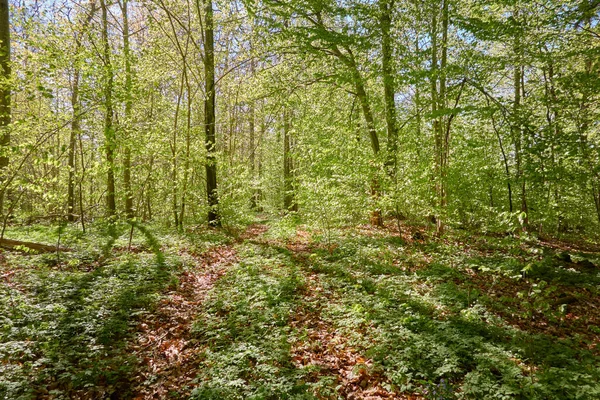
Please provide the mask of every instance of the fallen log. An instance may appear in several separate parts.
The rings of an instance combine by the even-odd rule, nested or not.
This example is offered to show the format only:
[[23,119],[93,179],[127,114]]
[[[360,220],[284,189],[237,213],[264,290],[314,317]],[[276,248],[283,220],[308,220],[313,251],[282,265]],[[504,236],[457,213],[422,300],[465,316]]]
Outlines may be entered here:
[[40,253],[44,253],[60,251],[72,251],[71,249],[63,247],[58,247],[54,245],[47,245],[38,243],[21,241],[8,239],[0,239],[0,247],[1,247],[13,250],[18,250],[23,247],[36,251]]

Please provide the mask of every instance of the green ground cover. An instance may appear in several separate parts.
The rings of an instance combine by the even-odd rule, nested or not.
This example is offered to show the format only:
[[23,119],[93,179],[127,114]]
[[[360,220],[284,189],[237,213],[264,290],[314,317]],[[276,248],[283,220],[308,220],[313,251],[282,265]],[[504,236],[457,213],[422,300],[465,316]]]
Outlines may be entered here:
[[[153,382],[138,382],[142,355],[128,351],[141,323],[150,318],[163,298],[180,290],[182,273],[203,273],[198,263],[190,263],[190,253],[200,257],[216,246],[229,249],[237,256],[189,313],[194,322],[182,333],[194,355],[186,367],[195,369],[189,391],[170,391],[168,397],[204,399],[362,398],[499,399],[600,399],[599,321],[600,278],[599,255],[593,247],[527,238],[483,236],[454,232],[442,239],[430,238],[413,228],[380,230],[358,227],[324,233],[275,221],[253,235],[202,231],[181,235],[136,230],[130,247],[127,225],[111,234],[99,228],[84,236],[69,227],[62,233],[62,242],[75,251],[56,254],[3,253],[0,288],[0,397],[13,399],[46,398],[136,398],[135,387]],[[55,243],[57,228],[40,226],[10,230],[10,236]]]

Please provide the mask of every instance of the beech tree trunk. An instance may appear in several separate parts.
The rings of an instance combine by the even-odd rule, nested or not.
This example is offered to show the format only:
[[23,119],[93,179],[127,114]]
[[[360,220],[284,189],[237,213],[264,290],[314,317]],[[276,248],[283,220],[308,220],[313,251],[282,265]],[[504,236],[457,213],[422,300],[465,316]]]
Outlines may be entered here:
[[[444,0],[442,4],[441,17],[441,43],[437,43],[439,39],[438,26],[438,9],[434,6],[432,11],[431,30],[431,75],[430,79],[431,85],[431,108],[433,114],[447,109],[446,76],[449,20],[448,1]],[[449,145],[451,117],[434,116],[432,127],[435,142],[434,147],[434,166],[434,183],[437,213],[435,220],[436,224],[436,233],[440,236],[445,230],[445,212],[447,205],[447,172],[449,160]],[[438,61],[438,52],[440,56]]]
[[[9,13],[9,7],[8,0],[0,0],[0,152],[0,175],[9,163],[9,158],[6,153],[10,140],[9,126],[11,122],[11,91],[10,84],[11,70],[10,61],[11,55],[10,36]],[[0,213],[3,213],[4,199],[4,191],[0,191]]]
[[[81,133],[81,106],[79,98],[79,89],[81,74],[79,60],[76,60],[75,63],[71,97],[72,116],[71,129],[69,141],[68,162],[69,171],[68,180],[67,215],[68,221],[72,222],[76,220],[75,209],[75,181],[76,159],[76,153],[77,141]],[[96,3],[92,1],[90,10],[86,18],[81,31],[76,34],[75,41],[75,57],[78,57],[82,47],[82,41],[81,37],[87,30],[96,10]],[[83,218],[82,214],[79,218]]]
[[395,93],[394,76],[392,65],[393,55],[392,42],[390,33],[394,6],[394,0],[380,0],[379,4],[380,8],[380,21],[382,40],[382,66],[384,89],[385,110],[387,129],[387,154],[386,165],[390,176],[395,177],[397,168],[398,132],[396,121]]
[[110,57],[111,51],[108,36],[108,13],[105,0],[100,0],[102,12],[102,32],[104,67],[105,71],[104,94],[105,110],[104,133],[107,168],[107,189],[106,196],[108,216],[113,219],[116,215],[115,186],[114,165],[116,142],[116,137],[113,122],[114,113],[113,106],[113,93],[114,79],[112,66]]
[[186,208],[186,198],[188,186],[190,164],[191,138],[191,129],[192,97],[191,87],[189,81],[186,67],[185,64],[183,73],[185,79],[186,89],[187,111],[185,147],[184,172],[182,187],[181,198],[179,222],[179,229],[183,230],[185,212]]
[[123,48],[125,68],[125,119],[124,142],[123,179],[125,195],[125,212],[128,219],[134,218],[133,203],[133,196],[131,178],[131,157],[130,134],[132,119],[132,108],[133,104],[132,93],[132,74],[129,35],[128,6],[129,0],[123,0],[122,7],[123,29]]
[[283,144],[284,150],[283,154],[284,170],[284,207],[285,211],[297,211],[297,205],[295,201],[295,198],[293,182],[293,163],[291,155],[291,142],[292,140],[291,135],[289,110],[285,109],[283,116]]
[[[516,175],[516,180],[521,189],[520,195],[521,199],[521,212],[525,213],[525,217],[523,230],[527,230],[528,220],[527,211],[528,213],[526,190],[526,183],[523,172],[522,132],[521,109],[523,86],[523,69],[520,63],[521,48],[519,34],[515,38],[515,56],[517,60],[513,69],[514,87],[513,116],[512,132],[515,151]],[[518,21],[519,13],[515,10],[515,20]]]
[[[356,68],[355,71],[355,87],[367,126],[371,142],[372,147],[375,157],[379,156],[380,147],[373,116],[362,78]],[[374,208],[371,212],[370,223],[375,226],[383,226],[383,216],[377,204],[381,196],[381,191],[379,181],[376,176],[372,178],[371,185],[371,196],[375,204]]]
[[216,100],[215,83],[214,46],[213,15],[212,0],[205,0],[205,39],[204,43],[205,49],[204,61],[205,73],[205,104],[204,108],[205,126],[205,144],[207,153],[206,164],[207,197],[209,209],[208,212],[208,223],[212,226],[221,226],[218,209],[217,176],[216,154],[215,117],[215,104]]
[[69,142],[68,167],[69,167],[68,182],[67,214],[67,219],[71,222],[75,221],[75,156],[77,140],[81,132],[79,112],[80,114],[79,93],[80,70],[77,66],[74,72],[72,93],[71,98],[71,103],[73,112]]

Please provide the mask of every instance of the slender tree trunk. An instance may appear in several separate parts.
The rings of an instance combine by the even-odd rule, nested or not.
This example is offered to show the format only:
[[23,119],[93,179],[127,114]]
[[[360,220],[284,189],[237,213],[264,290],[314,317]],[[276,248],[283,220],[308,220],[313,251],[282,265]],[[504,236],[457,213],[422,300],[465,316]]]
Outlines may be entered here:
[[[347,54],[342,53],[336,45],[332,50],[333,54],[346,66],[352,75],[356,96],[359,100],[369,135],[371,144],[375,158],[379,156],[380,146],[378,136],[373,116],[366,90],[363,78],[357,65],[354,56],[349,48],[345,48]],[[371,193],[375,206],[371,214],[370,223],[376,226],[383,226],[383,219],[381,211],[377,204],[381,195],[381,190],[377,176],[377,170],[374,170],[375,175],[371,182]]]
[[105,113],[104,130],[106,159],[108,168],[107,177],[107,190],[106,195],[108,216],[112,218],[116,217],[115,185],[114,164],[116,145],[116,137],[113,122],[113,93],[114,79],[112,66],[110,56],[111,52],[108,34],[108,12],[105,0],[100,0],[102,12],[102,30],[103,52],[105,74],[104,91]]
[[286,107],[283,114],[283,143],[284,181],[284,207],[285,211],[297,211],[297,205],[295,201],[295,198],[293,182],[293,163],[291,153],[291,145],[290,112]]
[[[256,164],[255,149],[255,101],[251,99],[249,107],[249,152],[250,150],[249,159],[249,164],[250,178],[252,190],[251,199],[251,208],[256,210],[257,206],[257,195],[255,185],[255,168]],[[250,72],[252,77],[254,77],[255,71],[255,61],[251,59],[250,66]]]
[[[520,110],[521,106],[521,72],[522,70],[520,65],[516,65],[513,72],[514,84],[513,118],[514,118],[512,129],[513,138],[515,150],[516,178],[517,183],[521,189],[520,197],[521,203],[521,212],[527,212],[526,192],[525,181],[523,177],[522,156],[522,135]],[[526,229],[526,225],[522,228]]]
[[175,227],[179,228],[180,224],[179,220],[178,189],[178,156],[177,152],[178,130],[178,126],[181,104],[181,100],[183,95],[185,82],[185,75],[182,73],[179,91],[177,99],[175,114],[174,118],[173,135],[171,146],[172,158],[171,164],[172,194],[172,209]]
[[384,90],[385,106],[385,111],[388,137],[387,140],[387,154],[386,165],[390,176],[395,177],[397,168],[398,133],[396,121],[395,91],[394,76],[392,65],[393,56],[392,41],[390,32],[391,28],[394,5],[394,0],[379,0],[380,14],[380,21],[382,40],[382,63]]
[[[443,217],[437,219],[437,233],[442,234],[444,230],[445,218],[445,213],[447,206],[447,181],[449,158],[449,145],[450,125],[451,121],[450,117],[440,117],[440,121],[438,125],[441,146],[439,155],[440,159],[439,194],[439,204]],[[447,61],[448,37],[449,21],[448,0],[444,0],[442,7],[442,42],[440,71],[439,82],[439,95],[438,99],[440,109],[447,109],[446,81]]]
[[[372,147],[375,157],[379,156],[380,147],[373,116],[362,78],[356,68],[355,71],[355,87],[367,126],[371,142]],[[375,207],[371,213],[370,219],[370,223],[375,226],[383,226],[383,217],[381,211],[377,205],[381,196],[381,190],[378,178],[374,176],[371,182],[371,196],[375,204]]]
[[[431,106],[433,114],[442,110],[446,110],[448,106],[447,101],[447,90],[446,85],[448,36],[449,20],[448,0],[444,0],[442,4],[441,17],[441,44],[439,43],[438,22],[438,10],[435,5],[432,11],[431,34]],[[437,215],[435,219],[436,225],[436,232],[439,236],[444,232],[447,204],[447,180],[449,161],[449,148],[452,117],[434,116],[433,125],[433,134],[435,143],[434,150],[434,186],[436,198]],[[464,82],[455,102],[458,103]],[[438,53],[441,49],[441,53],[438,61]]]
[[[580,101],[579,108],[579,120],[577,125],[581,150],[582,155],[587,167],[585,180],[589,180],[591,187],[591,193],[596,211],[598,221],[600,224],[600,176],[597,171],[597,163],[592,154],[588,138],[588,130],[593,121],[590,114],[590,96],[592,93],[588,92],[584,92]],[[584,70],[587,75],[592,75],[594,72],[594,60],[592,55],[587,55],[584,64]],[[585,19],[586,28],[589,29],[591,25],[591,17]],[[589,37],[586,42],[587,47],[591,45]]]
[[79,179],[78,185],[79,191],[79,202],[80,216],[80,220],[82,227],[83,232],[86,233],[85,220],[84,210],[83,189],[83,182],[86,175],[85,161],[83,147],[83,143],[82,136],[78,135],[79,150],[81,162],[81,175]]
[[[10,82],[11,74],[10,57],[11,57],[10,34],[9,7],[8,0],[0,0],[0,91],[0,174],[3,174],[9,163],[9,158],[6,153],[10,142],[10,137],[9,126],[11,122],[11,86]],[[4,191],[0,191],[0,214],[3,213],[4,203]]]
[[258,140],[258,155],[257,166],[258,182],[258,186],[255,193],[256,193],[257,211],[261,212],[263,211],[263,207],[261,202],[263,199],[262,183],[263,173],[262,161],[263,159],[263,139],[265,135],[266,129],[266,125],[264,117],[262,117],[261,120],[259,135]]
[[[414,51],[416,55],[420,66],[420,49],[421,51],[419,40],[420,42],[421,16],[420,1],[416,0],[414,2],[416,18],[415,34]],[[420,84],[417,82],[415,85],[415,107],[417,130],[417,137],[421,139],[422,133],[422,126],[421,103],[421,97]],[[418,148],[416,153],[419,154]]]
[[[75,221],[75,182],[76,160],[76,151],[78,138],[80,138],[81,130],[81,106],[79,98],[79,89],[81,74],[79,60],[75,60],[75,65],[71,98],[72,116],[71,129],[69,141],[68,162],[69,171],[68,180],[67,217],[70,222]],[[96,10],[96,3],[92,1],[90,10],[86,18],[83,26],[80,32],[76,35],[75,42],[75,57],[78,58],[82,47],[81,37],[87,30]],[[80,211],[83,209],[80,203]],[[79,218],[83,218],[82,212]],[[82,221],[82,227],[86,226]]]
[[[438,82],[439,78],[438,49],[438,10],[434,4],[432,12],[431,29],[431,62],[430,73],[431,95],[431,112],[435,115],[439,108],[439,95]],[[441,124],[440,117],[434,117],[432,126],[434,141],[434,175],[433,179],[434,183],[434,191],[436,196],[435,207],[439,207],[440,194],[441,190],[440,182],[441,170],[441,150],[442,146],[440,133],[442,129]],[[438,210],[435,219],[438,233],[440,233],[441,210]]]
[[131,177],[131,149],[130,138],[132,119],[132,108],[133,104],[132,91],[132,73],[130,47],[129,36],[130,38],[128,15],[128,6],[129,0],[123,0],[122,7],[123,29],[123,46],[125,69],[125,118],[126,122],[125,126],[124,145],[125,143],[123,166],[123,179],[125,195],[125,211],[127,219],[133,219],[134,215],[133,206],[133,197]]
[[221,225],[218,209],[217,174],[216,155],[215,116],[215,105],[216,101],[215,82],[214,47],[213,15],[212,0],[204,0],[205,18],[205,39],[204,43],[205,47],[204,65],[205,69],[205,93],[206,97],[204,110],[205,124],[205,144],[207,152],[206,166],[207,186],[207,197],[209,209],[208,214],[208,223],[212,226],[219,226]]
[[[370,139],[371,144],[375,158],[378,157],[380,150],[380,146],[373,115],[362,77],[352,57],[347,63],[351,70],[353,77],[357,98],[358,97],[366,124]],[[375,206],[370,217],[370,223],[375,226],[383,226],[383,217],[381,211],[377,205],[381,196],[381,190],[378,178],[374,176],[371,182],[371,196],[373,199]]]
[[375,156],[379,155],[380,146],[373,115],[363,81],[361,76],[356,68],[354,71],[355,89],[362,109],[370,139],[372,148]]
[[77,139],[79,137],[81,129],[80,126],[80,119],[79,115],[80,111],[79,96],[79,88],[80,72],[79,67],[76,67],[74,73],[72,93],[71,98],[71,102],[73,113],[71,125],[71,130],[69,142],[68,167],[69,168],[68,179],[67,217],[70,222],[75,221],[75,158]]
[[[546,118],[550,134],[548,138],[550,142],[550,159],[552,167],[557,177],[556,171],[560,166],[560,157],[557,162],[556,146],[556,142],[562,134],[562,129],[560,123],[560,114],[559,101],[555,85],[554,64],[549,54],[546,68],[543,69],[544,84],[545,90]],[[557,226],[559,230],[563,223],[560,208],[561,197],[559,189],[560,189],[558,178],[549,179],[548,190],[550,195],[551,191],[554,196],[554,203],[556,208]],[[548,203],[551,201],[548,195]]]
[[[496,134],[501,152],[504,165],[507,183],[508,195],[509,206],[509,210],[512,214],[513,210],[513,201],[511,181],[511,176],[508,159],[502,140],[501,136],[494,117],[492,113],[491,119],[493,128]],[[489,104],[489,98],[488,100],[488,106]]]
[[192,106],[191,89],[188,77],[187,70],[184,65],[184,74],[186,86],[187,113],[186,128],[185,149],[184,170],[183,183],[181,195],[181,209],[179,219],[179,229],[183,231],[183,224],[186,207],[186,198],[188,186],[190,162],[191,136],[191,120]]

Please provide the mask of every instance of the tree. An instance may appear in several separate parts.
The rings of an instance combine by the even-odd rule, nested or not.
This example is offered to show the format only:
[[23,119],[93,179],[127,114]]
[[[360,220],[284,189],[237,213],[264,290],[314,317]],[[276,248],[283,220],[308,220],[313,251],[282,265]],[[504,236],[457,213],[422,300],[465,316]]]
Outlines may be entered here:
[[387,145],[387,158],[386,162],[389,174],[395,176],[397,168],[398,134],[396,116],[394,73],[392,64],[393,60],[393,44],[391,34],[391,29],[393,20],[395,0],[379,0],[381,39],[381,49],[382,71],[384,88],[385,110],[388,140]]
[[116,215],[115,186],[115,178],[114,167],[116,144],[116,136],[113,121],[114,116],[113,103],[113,88],[114,82],[113,67],[111,61],[111,52],[108,31],[108,12],[105,0],[100,0],[102,15],[102,39],[104,75],[104,105],[105,109],[104,126],[104,142],[107,166],[107,189],[106,193],[107,207],[108,217],[113,219]]
[[[123,54],[125,66],[125,128],[123,133],[126,139],[131,129],[133,101],[132,94],[132,70],[131,61],[130,38],[128,11],[128,6],[129,0],[123,0],[121,4],[123,27]],[[128,219],[134,218],[133,203],[133,198],[131,176],[131,150],[129,141],[126,140],[124,148],[125,151],[123,163],[123,176],[125,199],[125,212]]]
[[213,9],[212,0],[204,0],[204,39],[205,95],[204,112],[205,134],[205,144],[207,153],[206,160],[206,174],[208,206],[208,223],[212,226],[220,226],[221,222],[219,216],[218,207],[219,203],[218,198],[216,152],[215,119],[215,105],[216,101],[215,80],[214,45]]
[[290,112],[285,105],[284,107],[283,118],[283,150],[284,192],[284,211],[298,211],[298,207],[296,201],[295,201],[293,177],[292,139],[290,116]]
[[[9,10],[8,0],[0,0],[0,74],[0,150],[0,174],[8,166],[9,160],[7,153],[10,140],[10,135],[9,126],[11,122],[11,90],[10,86],[11,78],[11,54],[10,33]],[[0,192],[0,213],[3,213],[4,197],[5,191]]]
[[[76,158],[76,149],[77,141],[81,133],[81,115],[80,92],[81,66],[80,55],[82,47],[83,36],[87,31],[94,15],[96,10],[96,3],[92,0],[88,13],[84,20],[83,24],[75,34],[75,45],[74,54],[75,60],[73,73],[71,99],[72,115],[71,129],[69,141],[68,166],[69,170],[68,177],[67,219],[72,222],[76,220],[75,209],[75,180]],[[81,207],[81,213],[80,217],[83,222],[83,207]]]

